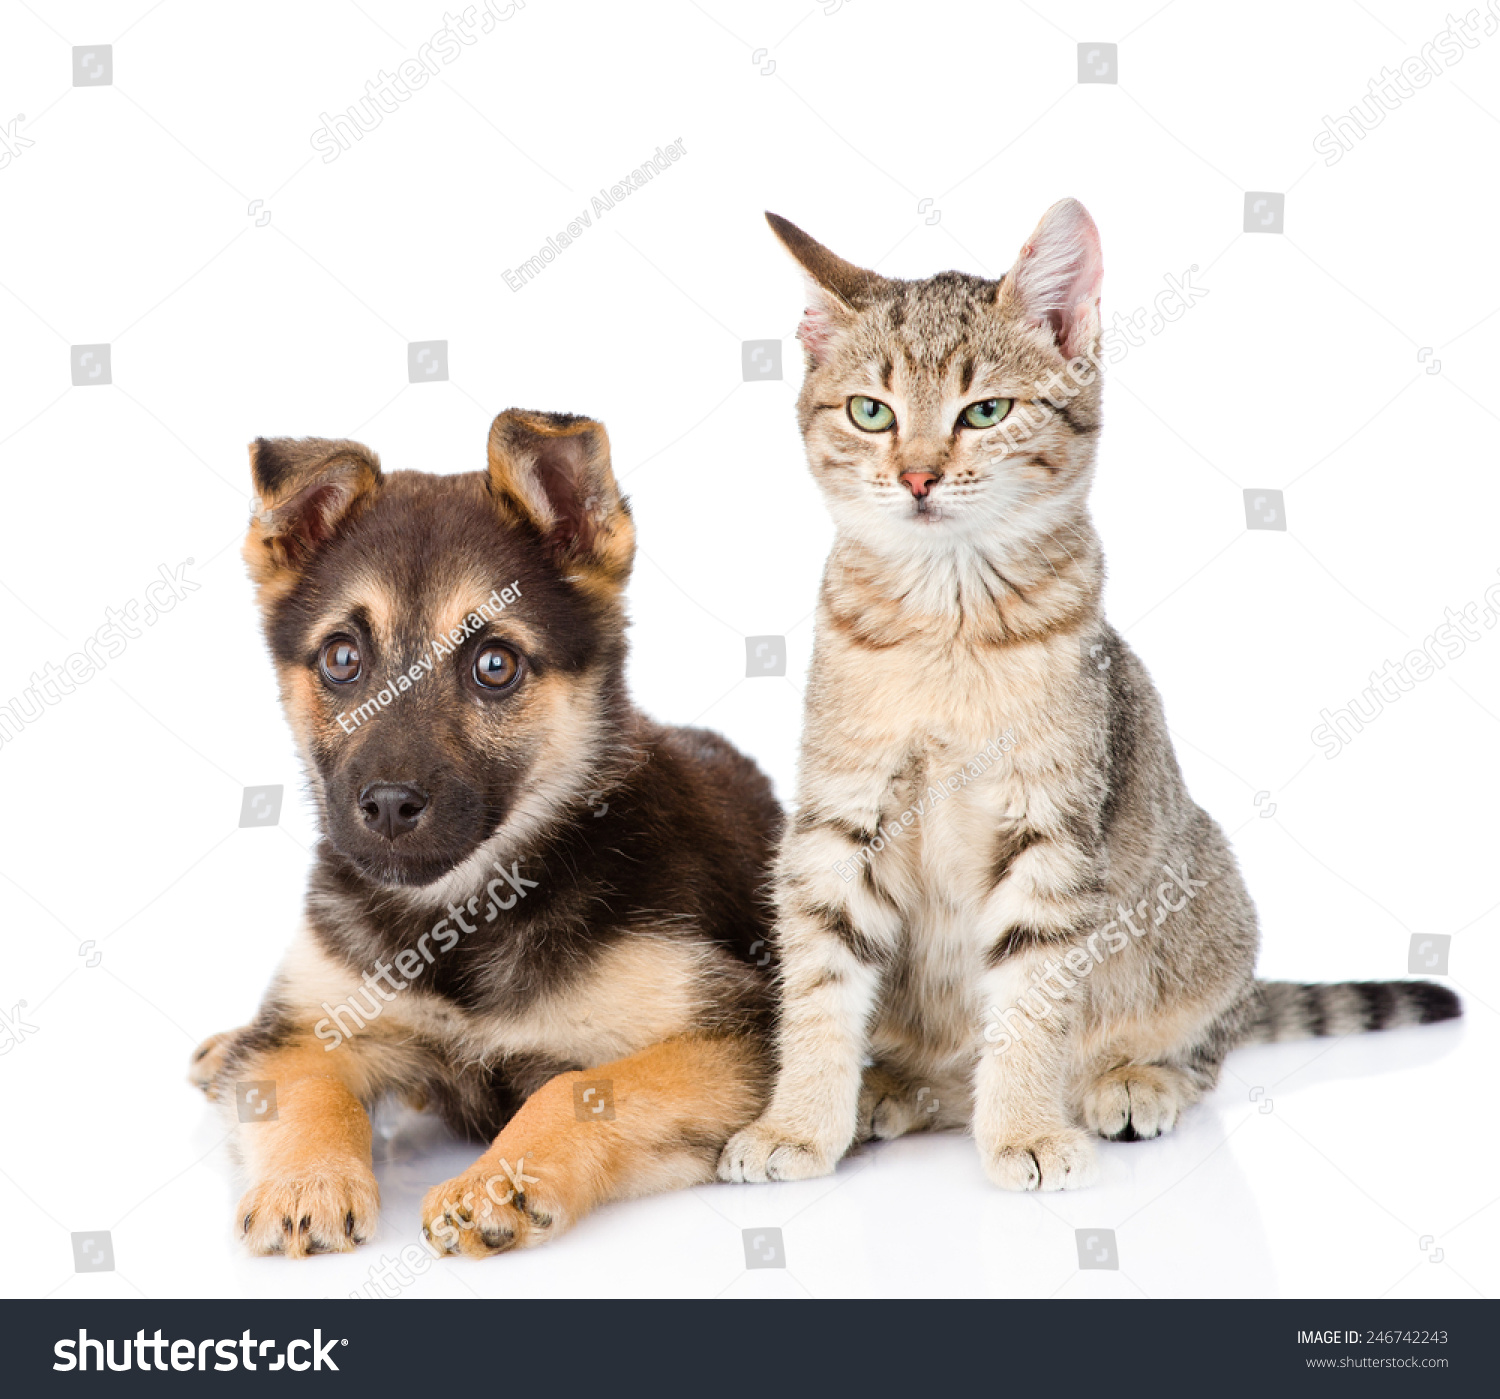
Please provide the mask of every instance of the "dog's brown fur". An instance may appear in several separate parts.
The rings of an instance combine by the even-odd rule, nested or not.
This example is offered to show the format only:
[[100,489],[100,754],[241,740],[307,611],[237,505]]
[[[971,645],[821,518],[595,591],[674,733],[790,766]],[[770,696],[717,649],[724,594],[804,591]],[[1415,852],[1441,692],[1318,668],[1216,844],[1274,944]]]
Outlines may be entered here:
[[[229,1107],[239,1082],[274,1082],[276,1118],[236,1124],[239,1152],[251,1182],[235,1218],[252,1251],[293,1255],[349,1249],[370,1236],[379,1214],[367,1107],[389,1093],[440,1112],[454,1127],[493,1143],[469,1171],[428,1194],[422,1222],[440,1248],[476,1255],[544,1242],[605,1201],[710,1180],[722,1144],[762,1108],[768,1084],[770,937],[764,880],[781,817],[763,774],[715,734],[655,725],[626,696],[623,591],[634,555],[634,525],[612,475],[605,430],[590,419],[509,411],[494,421],[487,474],[383,473],[374,454],[352,441],[260,440],[250,449],[258,503],[245,548],[287,712],[323,825],[304,926],[250,1026],[208,1039],[194,1058],[192,1081]],[[519,657],[519,680],[502,694],[482,684],[475,662],[497,644]],[[357,647],[360,673],[342,684],[322,667],[330,637]],[[604,1118],[580,1106],[574,1086],[605,1083],[613,1100]],[[396,784],[411,800],[383,807],[377,793]]]

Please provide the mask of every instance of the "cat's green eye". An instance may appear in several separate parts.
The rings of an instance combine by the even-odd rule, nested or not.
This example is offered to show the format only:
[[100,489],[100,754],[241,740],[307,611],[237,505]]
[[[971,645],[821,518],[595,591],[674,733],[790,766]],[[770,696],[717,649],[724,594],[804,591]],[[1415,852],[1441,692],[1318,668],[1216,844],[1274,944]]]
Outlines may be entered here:
[[883,432],[895,424],[895,414],[887,404],[869,397],[857,395],[850,398],[848,405],[848,413],[851,420],[857,427],[870,432]]
[[995,426],[1007,416],[1012,405],[1012,400],[1003,398],[992,398],[969,405],[965,408],[960,416],[960,424],[967,427],[981,429]]

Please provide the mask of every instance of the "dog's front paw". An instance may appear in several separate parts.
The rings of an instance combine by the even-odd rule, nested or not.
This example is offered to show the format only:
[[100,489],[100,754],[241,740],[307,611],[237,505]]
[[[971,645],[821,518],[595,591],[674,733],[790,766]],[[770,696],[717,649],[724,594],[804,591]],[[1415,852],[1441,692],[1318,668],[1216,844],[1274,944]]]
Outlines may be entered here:
[[1025,1142],[1007,1143],[984,1153],[985,1172],[991,1181],[1002,1188],[1017,1191],[1077,1189],[1094,1184],[1099,1176],[1096,1154],[1087,1134],[1071,1129]]
[[373,1235],[379,1215],[379,1188],[371,1170],[359,1163],[345,1168],[322,1169],[295,1176],[263,1179],[243,1196],[238,1208],[239,1233],[252,1253],[302,1257],[319,1253],[350,1251]]
[[195,1050],[190,1061],[188,1081],[201,1090],[212,1100],[216,1097],[215,1082],[230,1049],[240,1030],[233,1030],[212,1035],[201,1043]]
[[797,1139],[764,1118],[732,1137],[722,1152],[718,1168],[719,1179],[736,1182],[756,1182],[801,1180],[832,1174],[840,1152],[817,1142]]
[[466,1172],[430,1190],[422,1203],[423,1234],[444,1252],[480,1257],[543,1243],[566,1228],[570,1221],[563,1199],[548,1187],[537,1168],[528,1169],[523,1157],[513,1167],[503,1159],[483,1158]]

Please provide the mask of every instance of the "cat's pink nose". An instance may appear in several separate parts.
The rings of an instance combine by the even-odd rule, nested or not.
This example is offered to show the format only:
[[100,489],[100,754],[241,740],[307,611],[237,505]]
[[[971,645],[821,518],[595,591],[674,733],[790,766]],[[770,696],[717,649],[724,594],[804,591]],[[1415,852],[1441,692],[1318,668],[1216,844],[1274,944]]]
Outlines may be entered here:
[[920,498],[927,495],[931,487],[939,478],[939,474],[929,470],[916,470],[902,473],[899,478],[909,489],[913,497]]

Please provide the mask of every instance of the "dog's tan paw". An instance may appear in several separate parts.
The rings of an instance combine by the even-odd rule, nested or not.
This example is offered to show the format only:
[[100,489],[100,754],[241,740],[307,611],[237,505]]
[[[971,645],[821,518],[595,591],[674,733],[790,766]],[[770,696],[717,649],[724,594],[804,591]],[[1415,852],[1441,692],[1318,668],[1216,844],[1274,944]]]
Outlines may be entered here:
[[515,1249],[535,1246],[562,1232],[570,1222],[568,1207],[558,1192],[548,1187],[537,1169],[528,1169],[524,1157],[514,1164],[484,1157],[466,1172],[429,1191],[422,1205],[423,1233],[435,1246],[448,1253],[480,1258]]
[[233,1042],[242,1031],[234,1030],[212,1035],[201,1043],[191,1055],[188,1078],[189,1083],[203,1091],[211,1100],[217,1097],[215,1082]]
[[1070,1130],[1020,1143],[1008,1143],[984,1153],[985,1172],[993,1183],[1002,1188],[1016,1191],[1078,1189],[1094,1184],[1098,1178],[1097,1157],[1089,1137],[1081,1131]]
[[350,1251],[373,1235],[379,1216],[379,1187],[371,1171],[362,1166],[319,1171],[293,1177],[262,1180],[251,1188],[240,1201],[238,1212],[239,1231],[247,1247],[255,1254],[283,1254],[289,1257],[303,1257],[319,1253]]

